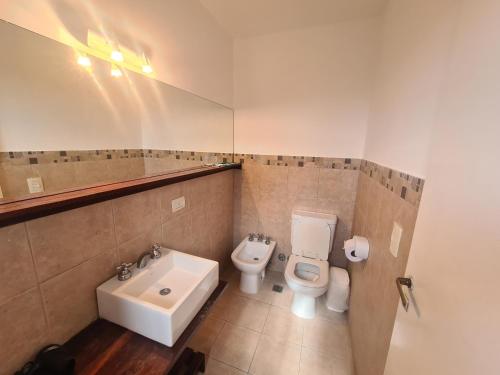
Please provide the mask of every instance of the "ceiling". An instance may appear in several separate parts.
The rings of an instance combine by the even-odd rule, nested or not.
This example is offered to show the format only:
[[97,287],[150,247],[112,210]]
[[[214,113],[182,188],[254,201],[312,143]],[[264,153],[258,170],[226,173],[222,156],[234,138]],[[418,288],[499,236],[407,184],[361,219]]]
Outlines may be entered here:
[[201,4],[208,10],[225,30],[235,37],[247,37],[273,33],[334,23],[357,18],[375,16],[381,14],[385,8],[387,0],[200,0]]

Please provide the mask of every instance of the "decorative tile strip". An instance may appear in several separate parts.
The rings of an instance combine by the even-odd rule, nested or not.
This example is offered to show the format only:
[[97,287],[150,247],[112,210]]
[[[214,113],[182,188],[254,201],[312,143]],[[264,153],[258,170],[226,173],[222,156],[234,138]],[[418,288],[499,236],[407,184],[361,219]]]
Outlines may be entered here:
[[387,189],[397,195],[402,199],[417,207],[419,205],[424,184],[424,180],[390,168],[384,167],[372,162],[363,159],[302,156],[265,155],[249,154],[234,154],[234,161],[244,164],[246,162],[255,162],[263,165],[303,167],[312,167],[345,170],[359,170],[371,178],[378,182]]
[[243,154],[234,154],[234,161],[239,162],[243,164],[247,161],[253,161],[265,165],[282,166],[305,167],[313,167],[333,169],[354,170],[359,170],[362,159],[342,158],[314,157],[310,156],[293,156],[271,155]]
[[420,206],[419,205],[424,185],[424,180],[421,178],[415,177],[405,173],[365,160],[363,160],[361,164],[361,171],[369,177],[374,179],[387,189],[396,194],[403,199],[416,207]]
[[17,166],[36,164],[62,163],[71,162],[109,160],[143,158],[170,158],[180,160],[193,160],[202,162],[206,164],[232,162],[232,153],[201,152],[177,150],[127,149],[122,149],[118,150],[83,150],[61,151],[35,151],[13,152],[0,152],[0,164],[6,165]]

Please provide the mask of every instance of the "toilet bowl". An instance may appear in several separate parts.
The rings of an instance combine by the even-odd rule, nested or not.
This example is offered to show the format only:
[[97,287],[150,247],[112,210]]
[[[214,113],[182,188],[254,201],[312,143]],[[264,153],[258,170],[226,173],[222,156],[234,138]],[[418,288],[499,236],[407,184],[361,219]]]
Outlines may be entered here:
[[265,268],[270,259],[273,252],[276,246],[276,241],[270,241],[269,245],[262,241],[255,239],[251,242],[249,239],[248,235],[236,248],[231,254],[231,258],[236,268],[241,271],[240,286],[240,290],[245,293],[252,294],[258,293],[265,276]]
[[292,215],[292,253],[288,260],[285,271],[285,279],[289,287],[294,293],[291,310],[297,316],[307,319],[315,318],[316,308],[316,298],[324,294],[328,290],[329,268],[328,257],[333,241],[337,217],[333,215],[302,211],[295,211]]

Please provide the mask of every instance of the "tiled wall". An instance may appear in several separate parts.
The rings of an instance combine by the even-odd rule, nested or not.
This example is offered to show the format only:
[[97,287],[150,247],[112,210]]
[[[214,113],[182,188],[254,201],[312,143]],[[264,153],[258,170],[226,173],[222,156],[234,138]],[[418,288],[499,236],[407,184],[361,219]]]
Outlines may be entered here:
[[[353,233],[367,237],[370,243],[370,255],[366,262],[350,263],[351,290],[349,320],[354,361],[358,375],[382,375],[389,346],[399,299],[395,281],[396,277],[404,275],[424,181],[363,160],[359,177],[353,227]],[[388,251],[394,221],[404,228],[397,259]]]
[[287,156],[243,155],[237,154],[234,159],[243,163],[241,171],[237,171],[235,176],[234,245],[238,243],[250,232],[261,232],[270,236],[277,240],[277,248],[269,265],[273,270],[283,271],[287,261],[279,261],[278,253],[291,254],[291,214],[294,209],[304,209],[337,214],[339,219],[336,229],[334,247],[330,257],[331,261],[338,266],[347,267],[347,262],[342,249],[344,240],[350,237],[351,233],[360,163],[360,159],[348,159]]
[[0,152],[0,186],[5,198],[14,198],[29,195],[26,179],[30,177],[42,177],[45,192],[53,192],[71,188],[101,183],[141,177],[148,174],[153,174],[173,170],[220,162],[232,161],[232,154],[224,153],[169,150],[131,149],[123,149],[121,150],[89,150],[53,151]]
[[[62,343],[97,318],[95,287],[115,274],[115,268],[121,261],[132,262],[156,241],[165,246],[219,261],[223,266],[229,263],[232,248],[233,186],[233,170],[196,179],[53,215],[0,229],[0,348],[0,375],[10,374],[32,356],[42,345],[53,342]],[[180,196],[186,196],[186,208],[175,213],[171,213],[171,200]]]

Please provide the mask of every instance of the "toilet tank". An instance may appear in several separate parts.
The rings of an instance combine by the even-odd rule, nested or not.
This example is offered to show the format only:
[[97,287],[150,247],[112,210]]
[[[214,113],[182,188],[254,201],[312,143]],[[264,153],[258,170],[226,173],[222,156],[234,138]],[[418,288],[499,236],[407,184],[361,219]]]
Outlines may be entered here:
[[292,226],[291,235],[292,253],[294,254],[316,259],[327,260],[332,247],[337,219],[336,215],[296,210],[292,214]]

